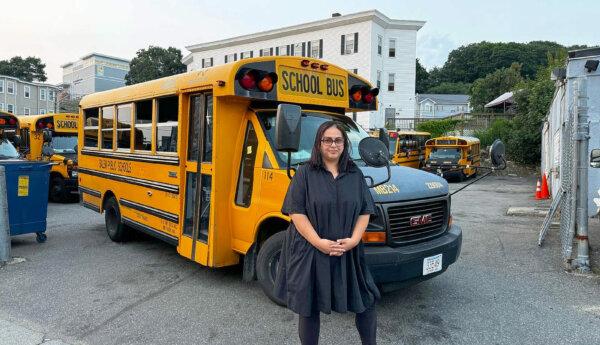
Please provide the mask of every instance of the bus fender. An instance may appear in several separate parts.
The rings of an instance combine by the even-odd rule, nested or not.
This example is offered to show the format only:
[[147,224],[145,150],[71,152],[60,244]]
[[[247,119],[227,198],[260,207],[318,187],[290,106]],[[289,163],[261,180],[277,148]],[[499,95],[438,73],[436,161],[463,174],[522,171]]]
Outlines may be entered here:
[[257,249],[257,245],[255,241],[248,250],[243,260],[243,281],[248,282],[252,281],[256,279],[256,267]]

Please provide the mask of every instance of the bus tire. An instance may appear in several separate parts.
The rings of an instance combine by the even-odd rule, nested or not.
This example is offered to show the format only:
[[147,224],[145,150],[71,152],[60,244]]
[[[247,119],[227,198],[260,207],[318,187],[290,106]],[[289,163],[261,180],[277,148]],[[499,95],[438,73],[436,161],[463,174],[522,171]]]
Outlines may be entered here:
[[65,184],[64,179],[60,176],[54,176],[50,178],[49,191],[49,197],[51,201],[56,202],[63,202],[67,200],[67,197],[65,191]]
[[113,195],[106,200],[104,207],[105,221],[107,233],[110,239],[115,242],[121,242],[126,241],[127,229],[122,222],[119,205],[117,201]]
[[258,281],[263,291],[267,296],[267,297],[280,306],[286,306],[285,302],[274,295],[274,287],[276,274],[282,247],[286,233],[284,230],[275,234],[267,239],[262,245],[258,254],[256,266],[256,272]]

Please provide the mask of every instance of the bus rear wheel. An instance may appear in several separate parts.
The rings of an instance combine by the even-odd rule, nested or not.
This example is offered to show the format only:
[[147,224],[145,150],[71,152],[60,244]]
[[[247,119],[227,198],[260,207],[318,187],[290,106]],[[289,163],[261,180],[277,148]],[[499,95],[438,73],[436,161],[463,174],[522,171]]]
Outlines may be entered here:
[[105,203],[104,209],[105,215],[105,221],[107,233],[110,239],[115,242],[122,242],[126,240],[127,233],[127,229],[122,222],[119,205],[116,199],[111,196]]
[[277,304],[285,307],[285,302],[275,296],[274,292],[276,275],[282,248],[286,232],[282,231],[275,234],[266,240],[261,247],[257,259],[256,270],[258,281],[260,285],[267,297]]

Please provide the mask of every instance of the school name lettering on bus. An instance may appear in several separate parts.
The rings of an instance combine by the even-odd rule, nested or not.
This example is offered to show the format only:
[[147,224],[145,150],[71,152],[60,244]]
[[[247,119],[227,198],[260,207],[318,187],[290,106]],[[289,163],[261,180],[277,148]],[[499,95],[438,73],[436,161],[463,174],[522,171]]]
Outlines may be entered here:
[[131,173],[132,171],[132,166],[130,162],[122,162],[113,160],[99,159],[99,168],[113,171]]
[[345,91],[346,87],[345,79],[341,76],[329,75],[322,73],[309,72],[301,70],[291,69],[283,69],[281,72],[281,89],[283,93],[300,95],[298,94],[308,95],[319,98],[339,100],[343,100],[346,95]]
[[59,129],[76,129],[77,127],[77,121],[75,120],[57,120],[56,123],[56,128]]

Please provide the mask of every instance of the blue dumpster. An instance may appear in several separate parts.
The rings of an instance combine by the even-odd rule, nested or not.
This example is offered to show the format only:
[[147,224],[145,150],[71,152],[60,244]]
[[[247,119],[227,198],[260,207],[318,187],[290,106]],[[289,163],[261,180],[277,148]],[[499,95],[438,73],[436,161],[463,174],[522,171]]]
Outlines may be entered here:
[[5,166],[10,234],[12,236],[31,233],[36,233],[36,238],[39,243],[45,242],[46,238],[46,222],[48,201],[49,183],[49,172],[51,165],[46,162],[36,162],[17,160],[0,160],[0,165]]

